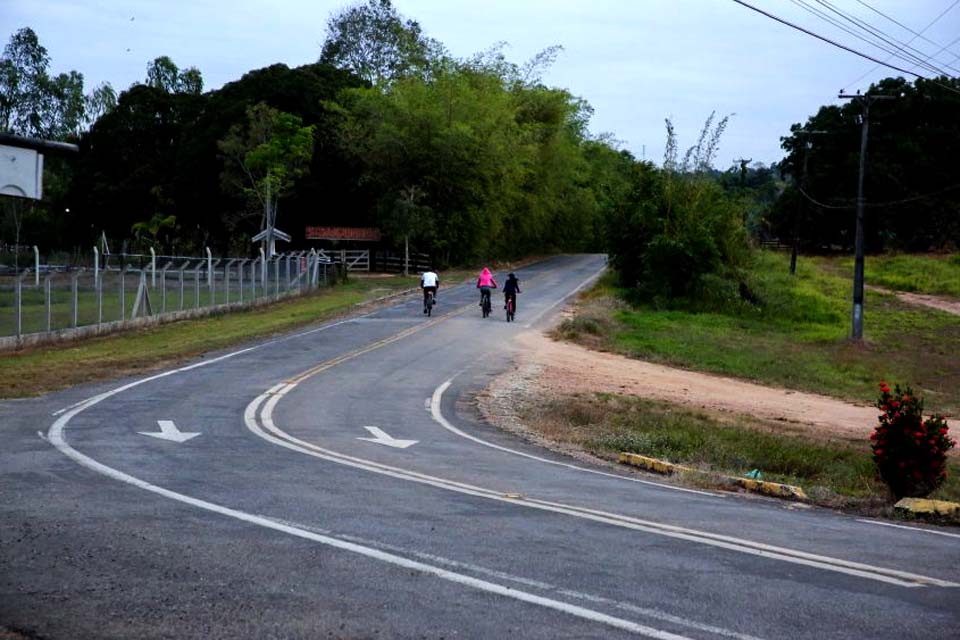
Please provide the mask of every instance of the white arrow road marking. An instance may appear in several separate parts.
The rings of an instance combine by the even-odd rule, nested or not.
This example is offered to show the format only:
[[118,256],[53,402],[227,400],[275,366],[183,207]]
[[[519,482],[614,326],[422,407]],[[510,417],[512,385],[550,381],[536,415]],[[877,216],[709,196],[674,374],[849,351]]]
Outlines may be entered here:
[[160,432],[138,432],[142,435],[154,437],[160,439],[181,443],[191,439],[202,434],[195,432],[180,432],[173,421],[167,420],[157,420],[158,424],[160,428]]
[[396,439],[386,433],[381,429],[375,426],[364,426],[374,437],[359,437],[356,439],[377,443],[396,448],[405,449],[419,442],[415,440]]

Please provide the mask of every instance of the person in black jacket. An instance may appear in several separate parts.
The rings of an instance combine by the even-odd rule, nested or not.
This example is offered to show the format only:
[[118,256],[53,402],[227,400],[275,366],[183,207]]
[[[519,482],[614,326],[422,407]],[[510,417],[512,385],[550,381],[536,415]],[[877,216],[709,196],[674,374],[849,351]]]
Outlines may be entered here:
[[516,301],[516,295],[521,292],[519,285],[519,281],[513,273],[510,273],[502,289],[504,296],[504,308],[506,308],[508,301],[512,300],[513,304],[514,313],[516,313],[517,306]]

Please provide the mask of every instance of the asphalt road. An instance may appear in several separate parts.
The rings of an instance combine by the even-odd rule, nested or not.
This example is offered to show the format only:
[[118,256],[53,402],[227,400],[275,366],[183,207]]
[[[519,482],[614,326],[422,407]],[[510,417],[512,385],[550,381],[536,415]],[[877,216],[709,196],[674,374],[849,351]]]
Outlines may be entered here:
[[960,532],[874,522],[774,500],[686,490],[658,483],[656,478],[587,467],[523,443],[482,423],[467,401],[492,375],[509,367],[512,337],[546,322],[564,299],[603,269],[598,256],[567,256],[518,270],[522,285],[517,322],[507,325],[500,310],[482,320],[474,288],[442,286],[433,318],[423,317],[416,297],[370,314],[219,353],[161,375],[78,388],[36,400],[0,402],[0,628],[37,638],[891,638],[960,638]]

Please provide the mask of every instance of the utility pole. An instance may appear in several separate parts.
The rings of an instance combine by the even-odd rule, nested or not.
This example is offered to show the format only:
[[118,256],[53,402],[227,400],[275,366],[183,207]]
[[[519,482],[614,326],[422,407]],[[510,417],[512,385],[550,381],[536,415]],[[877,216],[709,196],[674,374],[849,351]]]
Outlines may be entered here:
[[[802,200],[798,200],[795,220],[789,274],[795,275],[800,243]],[[799,181],[799,188],[805,197],[806,179],[808,168],[809,154],[811,143],[808,139],[803,138],[803,161],[802,170]],[[800,129],[795,134],[804,136],[811,135],[826,134],[826,131]]]
[[840,93],[838,97],[842,99],[852,99],[859,103],[862,109],[862,124],[857,197],[856,206],[855,259],[853,297],[852,328],[851,339],[858,341],[862,340],[863,330],[864,270],[864,235],[863,231],[864,215],[864,193],[863,193],[869,123],[869,108],[873,102],[895,98],[897,96],[883,95],[869,95],[857,93],[849,94]]

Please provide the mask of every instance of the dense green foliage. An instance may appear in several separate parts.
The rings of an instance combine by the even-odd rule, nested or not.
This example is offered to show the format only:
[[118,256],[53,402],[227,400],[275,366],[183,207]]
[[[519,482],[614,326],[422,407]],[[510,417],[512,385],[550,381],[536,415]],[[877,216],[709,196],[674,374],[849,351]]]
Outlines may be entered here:
[[[897,97],[873,103],[869,112],[869,130],[864,193],[866,201],[865,235],[869,249],[892,248],[920,251],[960,244],[960,182],[955,169],[960,152],[960,79],[918,80],[912,83],[899,78],[890,78],[873,85],[868,93]],[[773,233],[783,239],[792,238],[796,216],[801,216],[801,240],[806,249],[849,248],[853,246],[861,131],[862,106],[853,100],[841,106],[824,106],[803,125],[795,124],[781,145],[788,154],[781,166],[794,179],[769,219]]]
[[676,141],[671,122],[667,121],[667,149],[663,170],[656,170],[650,165],[636,165],[631,175],[631,190],[608,219],[607,245],[612,264],[616,267],[622,283],[647,298],[679,298],[728,291],[732,286],[735,294],[749,298],[751,294],[742,281],[739,271],[746,263],[749,254],[745,229],[744,210],[739,199],[723,188],[709,173],[710,163],[726,121],[722,120],[711,130],[712,114],[704,126],[697,145],[687,151],[682,162],[677,161]]

